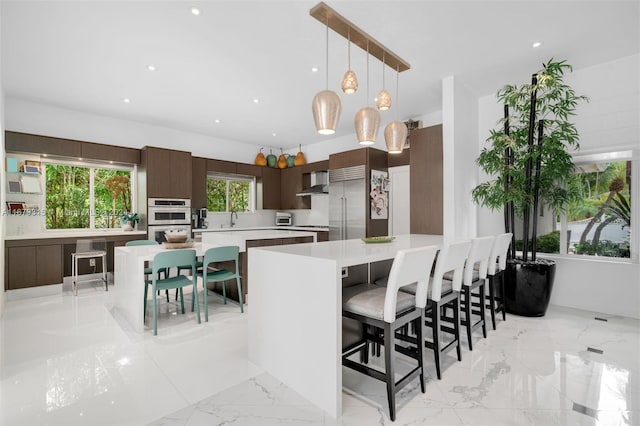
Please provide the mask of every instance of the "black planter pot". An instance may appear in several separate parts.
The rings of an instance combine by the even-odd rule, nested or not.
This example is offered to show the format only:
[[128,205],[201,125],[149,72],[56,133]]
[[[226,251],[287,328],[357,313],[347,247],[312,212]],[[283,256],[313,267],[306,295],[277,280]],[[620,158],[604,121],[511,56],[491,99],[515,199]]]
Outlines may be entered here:
[[505,275],[505,306],[508,313],[524,316],[535,317],[544,316],[546,312],[550,299],[555,276],[556,266],[555,261],[546,259],[539,259],[534,262],[529,261],[525,262],[519,259],[508,260]]

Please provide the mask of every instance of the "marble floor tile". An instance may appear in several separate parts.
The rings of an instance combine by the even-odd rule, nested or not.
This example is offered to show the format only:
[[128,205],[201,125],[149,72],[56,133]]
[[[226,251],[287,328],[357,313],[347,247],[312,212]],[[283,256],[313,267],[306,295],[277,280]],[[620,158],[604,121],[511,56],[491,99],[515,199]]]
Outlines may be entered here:
[[[8,301],[0,325],[0,425],[142,425],[376,425],[640,425],[640,321],[552,306],[544,318],[524,318],[510,315],[484,338],[478,329],[474,334],[474,351],[469,351],[463,338],[463,361],[458,362],[454,351],[442,357],[443,379],[437,381],[432,352],[425,351],[426,394],[421,393],[417,379],[397,394],[397,422],[389,422],[385,384],[343,367],[343,414],[334,420],[282,383],[247,361],[247,319],[233,303],[224,305],[218,296],[210,296],[210,322],[198,325],[190,308],[190,294],[185,294],[186,315],[179,314],[179,302],[160,303],[159,334],[153,337],[148,320],[144,335],[133,335],[112,314],[113,293],[87,287],[76,298],[68,294]],[[413,361],[398,356],[398,373],[406,371]],[[385,359],[372,357],[371,364],[381,369]],[[597,316],[604,317],[606,322],[593,319]],[[603,353],[587,351],[591,347]]]

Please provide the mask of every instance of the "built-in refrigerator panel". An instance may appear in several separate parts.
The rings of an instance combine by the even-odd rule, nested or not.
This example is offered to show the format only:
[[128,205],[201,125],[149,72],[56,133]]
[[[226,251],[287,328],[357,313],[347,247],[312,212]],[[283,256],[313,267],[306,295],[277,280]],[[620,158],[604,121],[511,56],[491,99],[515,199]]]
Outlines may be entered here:
[[361,238],[366,236],[367,187],[365,178],[366,170],[364,166],[359,166],[335,170],[330,171],[329,200],[329,240],[335,240]]

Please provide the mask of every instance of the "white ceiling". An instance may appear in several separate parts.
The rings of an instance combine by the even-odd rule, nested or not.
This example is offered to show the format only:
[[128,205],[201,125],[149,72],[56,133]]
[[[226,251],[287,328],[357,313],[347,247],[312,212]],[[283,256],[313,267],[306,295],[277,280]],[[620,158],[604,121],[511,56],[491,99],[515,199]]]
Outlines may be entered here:
[[[6,97],[18,98],[261,145],[291,147],[327,139],[315,133],[310,104],[315,93],[325,88],[325,28],[307,13],[317,1],[81,1],[1,1],[2,78]],[[479,95],[490,94],[506,83],[523,83],[551,57],[568,60],[576,69],[640,52],[639,1],[555,1],[328,1],[329,5],[411,64],[412,69],[400,75],[400,102],[382,115],[382,126],[395,118],[406,119],[441,110],[441,78],[455,75]],[[336,137],[353,133],[353,115],[366,101],[366,54],[358,48],[352,48],[352,67],[359,76],[360,89],[355,95],[342,95],[343,109]],[[329,88],[339,91],[340,80],[347,67],[347,41],[330,30],[329,45]],[[370,99],[382,86],[382,64],[373,57],[370,63]],[[386,69],[387,86],[395,101],[395,73]],[[544,42],[538,49],[530,47],[535,40]],[[198,17],[191,13],[192,6],[201,9]],[[158,68],[154,73],[146,69],[151,63]]]

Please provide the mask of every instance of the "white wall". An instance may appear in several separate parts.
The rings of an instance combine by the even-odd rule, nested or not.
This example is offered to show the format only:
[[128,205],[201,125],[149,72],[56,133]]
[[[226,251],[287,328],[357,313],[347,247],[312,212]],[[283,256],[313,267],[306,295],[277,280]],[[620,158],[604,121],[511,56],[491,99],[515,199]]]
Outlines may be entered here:
[[[5,285],[4,280],[5,272],[4,257],[5,259],[4,250],[5,222],[6,218],[5,215],[0,215],[0,300],[0,320],[3,316],[5,299]],[[5,101],[4,90],[2,82],[2,69],[1,58],[0,61],[0,158],[5,159],[5,144],[4,140],[5,126]],[[4,164],[0,168],[0,210],[3,210],[6,205],[6,176]],[[0,6],[0,19],[2,9]],[[0,28],[0,34],[2,33]]]
[[453,75],[443,80],[443,110],[442,114],[443,130],[443,144],[444,188],[443,207],[445,212],[444,219],[444,237],[449,240],[467,239],[476,236],[476,207],[471,198],[471,190],[478,184],[477,169],[475,162],[479,152],[478,141],[478,96]]
[[[640,149],[640,83],[638,77],[640,73],[640,55],[636,54],[628,57],[586,68],[576,70],[565,77],[565,82],[573,87],[577,94],[589,96],[591,102],[578,105],[574,121],[580,135],[581,150],[577,154],[586,154],[619,150]],[[640,264],[596,260],[573,257],[552,256],[558,263],[555,283],[551,300],[552,304],[591,310],[612,314],[640,318]],[[496,103],[495,94],[478,99],[478,146],[482,147],[491,129],[496,128],[496,123],[503,115],[502,106]],[[486,235],[504,232],[502,211],[492,212],[485,208],[478,208],[477,221],[478,235]],[[634,202],[637,216],[638,202]],[[633,240],[637,246],[637,232]],[[487,176],[480,176],[481,182]],[[522,76],[525,83],[527,76]],[[634,195],[640,191],[635,190]]]

